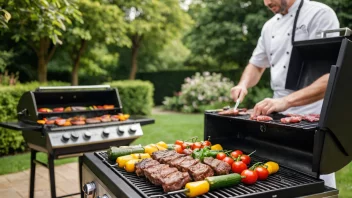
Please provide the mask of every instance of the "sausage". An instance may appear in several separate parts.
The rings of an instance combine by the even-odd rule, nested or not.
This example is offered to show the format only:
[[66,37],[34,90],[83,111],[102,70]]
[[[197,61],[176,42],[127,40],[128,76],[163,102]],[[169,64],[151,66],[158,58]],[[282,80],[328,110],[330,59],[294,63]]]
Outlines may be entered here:
[[217,114],[222,115],[234,115],[235,116],[239,114],[239,112],[237,109],[235,112],[233,108],[229,109],[224,111],[222,111]]
[[85,121],[81,120],[71,120],[71,124],[74,125],[84,125],[85,123]]
[[286,124],[293,123],[297,123],[301,122],[302,118],[303,117],[299,117],[297,116],[295,117],[287,117],[283,118],[279,121],[282,121],[280,122]]
[[96,118],[88,118],[84,121],[89,124],[100,123],[101,122],[100,119]]

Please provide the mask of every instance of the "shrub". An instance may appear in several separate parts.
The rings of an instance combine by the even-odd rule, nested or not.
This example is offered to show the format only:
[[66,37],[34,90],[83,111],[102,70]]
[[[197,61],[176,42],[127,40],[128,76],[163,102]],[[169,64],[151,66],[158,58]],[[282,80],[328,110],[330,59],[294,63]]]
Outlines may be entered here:
[[108,83],[104,84],[109,84],[111,87],[117,88],[119,93],[123,108],[123,112],[133,115],[150,115],[153,105],[153,95],[154,89],[153,84],[148,81],[133,80],[127,80],[123,81],[115,81]]
[[182,85],[181,92],[172,98],[166,96],[164,103],[164,108],[174,110],[179,110],[190,113],[193,112],[198,112],[202,111],[205,107],[214,106],[221,106],[224,104],[228,104],[232,101],[229,90],[234,86],[234,83],[229,80],[230,79],[224,77],[220,74],[205,72],[203,74],[197,73],[190,78],[186,78],[184,84]]
[[[185,79],[185,83],[183,84],[180,92],[175,93],[173,97],[165,97],[163,104],[163,108],[167,110],[181,111],[187,113],[199,112],[203,112],[208,109],[217,109],[221,108],[225,106],[233,106],[234,102],[231,97],[230,92],[231,88],[235,85],[227,78],[225,78],[220,74],[205,72],[201,76],[198,72],[196,75]],[[262,100],[267,97],[272,97],[272,92],[268,86],[268,88],[260,87],[255,87],[248,90],[248,94],[245,99],[240,105],[240,107],[252,108],[258,102]]]
[[[0,122],[17,121],[17,105],[20,98],[26,91],[30,91],[40,86],[44,86],[48,85],[52,86],[59,85],[68,85],[67,83],[57,82],[49,82],[46,84],[40,84],[37,82],[33,82],[31,83],[23,84],[19,84],[15,86],[0,86]],[[24,151],[26,148],[24,140],[20,131],[16,131],[3,128],[0,128],[0,156],[16,152]]]

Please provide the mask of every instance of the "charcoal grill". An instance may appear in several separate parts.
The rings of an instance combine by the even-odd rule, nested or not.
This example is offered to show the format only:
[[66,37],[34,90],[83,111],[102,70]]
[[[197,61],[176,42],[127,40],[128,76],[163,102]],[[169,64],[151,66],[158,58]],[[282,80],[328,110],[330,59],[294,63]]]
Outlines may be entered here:
[[[289,197],[304,197],[317,198],[338,196],[338,190],[324,185],[324,180],[318,179],[320,175],[336,172],[352,161],[352,134],[349,129],[352,118],[349,114],[352,110],[352,104],[349,100],[350,89],[348,85],[352,76],[352,47],[351,36],[342,36],[332,38],[323,38],[312,40],[295,42],[293,48],[286,85],[286,89],[297,90],[309,85],[315,80],[326,73],[330,73],[328,84],[320,114],[320,121],[316,123],[311,123],[304,121],[294,124],[282,124],[279,119],[285,116],[278,113],[272,114],[273,121],[265,122],[250,120],[248,115],[234,116],[219,115],[217,111],[206,111],[204,115],[204,138],[210,136],[212,144],[220,144],[227,150],[241,149],[246,153],[256,150],[252,163],[259,161],[277,161],[280,165],[280,170],[274,175],[269,176],[268,181],[260,181],[253,185],[240,185],[229,188],[225,188],[207,193],[200,197],[214,198],[219,197],[262,197],[266,198]],[[112,198],[117,197],[151,197],[155,195],[162,195],[166,197],[184,197],[183,193],[168,195],[164,194],[161,187],[156,187],[144,179],[115,167],[113,162],[108,161],[105,151],[98,152],[85,154],[83,158],[83,177],[84,189],[91,193],[88,197]]]
[[[49,170],[51,190],[51,197],[56,197],[54,169],[54,160],[68,157],[79,156],[79,168],[82,168],[82,156],[84,152],[104,150],[113,145],[116,146],[128,145],[139,137],[143,135],[141,126],[154,123],[155,120],[139,116],[131,116],[128,120],[120,121],[101,122],[93,124],[76,125],[66,126],[60,126],[53,124],[38,124],[37,121],[52,117],[58,117],[66,119],[77,116],[83,116],[87,118],[98,117],[105,115],[116,115],[123,112],[121,100],[117,89],[112,88],[108,85],[99,85],[95,86],[75,86],[53,87],[40,87],[35,90],[24,93],[20,99],[17,107],[18,117],[18,122],[12,122],[0,123],[0,126],[11,129],[17,130],[21,130],[24,138],[31,151],[30,197],[34,197],[35,169],[37,164],[47,167]],[[69,111],[59,112],[40,112],[38,108],[48,108],[53,109],[59,107],[85,107]],[[48,154],[48,164],[41,162],[36,159],[36,152],[44,152]],[[110,108],[103,108],[103,105],[110,105]],[[93,106],[102,106],[99,108],[87,108]],[[63,197],[70,196],[75,194],[61,196]],[[79,173],[83,172],[80,169]]]

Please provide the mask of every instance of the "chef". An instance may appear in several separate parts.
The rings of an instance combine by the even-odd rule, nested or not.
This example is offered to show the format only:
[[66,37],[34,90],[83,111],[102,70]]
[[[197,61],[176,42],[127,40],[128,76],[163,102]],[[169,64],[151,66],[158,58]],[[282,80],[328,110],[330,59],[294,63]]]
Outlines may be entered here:
[[[308,86],[298,91],[286,90],[285,86],[288,68],[290,60],[293,41],[315,39],[317,32],[326,30],[339,28],[339,22],[335,13],[330,7],[321,3],[307,0],[264,0],[264,4],[275,14],[271,19],[266,22],[262,29],[261,34],[256,47],[245,69],[237,86],[233,87],[231,90],[232,97],[236,102],[238,98],[241,102],[247,94],[247,89],[252,87],[257,84],[266,68],[270,68],[271,78],[271,87],[273,91],[273,98],[268,98],[256,104],[253,111],[252,116],[269,114],[273,112],[289,113],[306,114],[315,113],[319,114],[322,106],[322,100],[324,96],[327,85],[329,74],[324,75]],[[321,178],[325,180],[325,185],[336,188],[335,177],[334,173],[327,175],[321,175]]]

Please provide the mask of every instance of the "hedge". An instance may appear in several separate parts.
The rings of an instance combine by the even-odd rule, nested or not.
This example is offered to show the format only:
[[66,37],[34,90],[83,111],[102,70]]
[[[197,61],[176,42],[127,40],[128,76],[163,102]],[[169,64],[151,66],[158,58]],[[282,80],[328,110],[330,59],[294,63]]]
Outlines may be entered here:
[[[181,86],[184,82],[184,78],[194,76],[197,71],[193,71],[187,70],[185,71],[167,71],[153,72],[137,73],[137,78],[141,80],[149,81],[153,84],[155,89],[154,94],[154,103],[157,105],[161,105],[164,100],[164,96],[173,96],[175,92],[181,91]],[[223,76],[228,78],[236,84],[239,80],[242,74],[243,70],[241,68],[236,70],[230,70],[208,71],[210,72],[221,73]],[[266,71],[258,85],[259,88],[270,88],[270,72]]]
[[[48,85],[53,86],[64,85],[68,85],[67,83],[57,82],[49,82],[46,84],[40,84],[36,82],[29,83],[25,84],[21,84],[14,86],[0,86],[0,122],[17,121],[17,105],[20,98],[25,92],[33,90],[40,86],[44,86]],[[22,136],[22,131],[16,131],[3,128],[0,128],[0,156],[12,153],[24,151],[26,148],[24,140]]]
[[132,81],[133,80],[127,80],[123,81],[116,81],[105,83],[103,84],[109,84],[110,86],[118,89],[123,108],[123,112],[133,115],[150,115],[154,104],[153,101],[153,93],[154,89],[153,84],[147,81],[136,80]]

